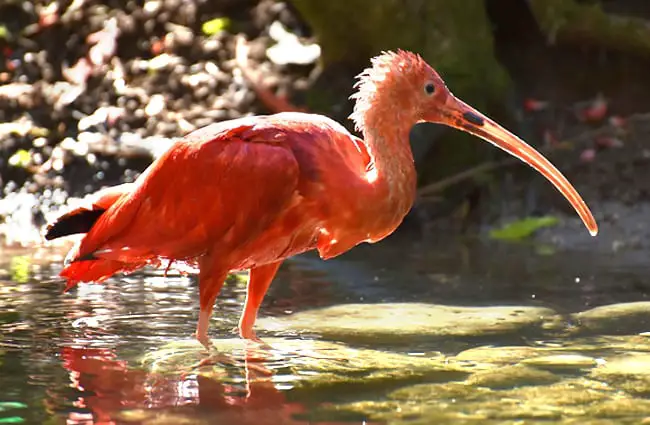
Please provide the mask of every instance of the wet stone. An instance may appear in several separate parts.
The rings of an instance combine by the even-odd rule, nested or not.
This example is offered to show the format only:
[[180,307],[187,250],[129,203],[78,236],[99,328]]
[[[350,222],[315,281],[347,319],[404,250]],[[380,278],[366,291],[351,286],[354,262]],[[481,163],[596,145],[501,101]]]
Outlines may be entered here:
[[[586,411],[614,397],[615,390],[586,379],[580,378],[546,385],[532,386],[523,386],[507,390],[493,390],[456,383],[432,384],[421,384],[402,388],[389,394],[388,400],[356,402],[336,405],[318,409],[323,418],[338,418],[363,417],[371,421],[385,422],[393,425],[432,424],[502,424],[506,423],[547,424],[586,424],[591,425],[604,424],[598,416],[592,419],[585,415]],[[619,396],[623,400],[620,404],[606,408],[603,413],[597,414],[602,418],[604,414],[610,414],[618,408],[628,406],[632,399]],[[636,413],[628,410],[626,414],[634,416]]]
[[272,377],[274,381],[290,384],[296,390],[340,386],[342,390],[354,392],[354,387],[362,386],[372,388],[373,386],[396,385],[425,379],[436,382],[460,381],[466,378],[470,372],[441,355],[432,357],[424,357],[367,349],[357,349],[340,344],[321,341],[274,338],[265,339],[266,343],[272,347],[271,351],[258,349],[238,338],[213,340],[217,354],[213,363],[204,367],[200,366],[200,362],[205,362],[207,352],[195,341],[190,340],[173,342],[147,354],[142,360],[142,365],[153,373],[181,373],[185,371],[192,371],[206,376],[223,375],[225,363],[236,363],[243,367],[245,358],[254,359],[261,366],[278,372]]
[[480,337],[518,333],[531,329],[541,329],[545,321],[554,316],[554,311],[546,308],[521,306],[469,307],[413,303],[396,303],[394,304],[348,304],[301,312],[282,318],[268,318],[258,321],[258,326],[273,331],[309,332],[318,334],[326,338],[337,340],[396,342],[412,342],[413,338],[450,337]]
[[542,356],[525,359],[520,363],[530,366],[546,370],[566,372],[578,372],[582,370],[590,369],[598,364],[597,360],[591,357],[577,354],[558,354],[556,355]]
[[560,376],[550,372],[521,365],[514,365],[512,366],[506,366],[478,372],[475,373],[467,379],[468,384],[495,389],[505,389],[533,385],[548,385],[562,380]]
[[550,350],[540,347],[518,346],[489,346],[487,347],[480,347],[472,348],[461,352],[454,358],[458,361],[467,362],[472,362],[478,365],[482,364],[491,367],[495,365],[513,364],[529,358],[535,357],[546,354]]
[[578,326],[578,331],[585,331],[603,334],[629,334],[650,331],[650,302],[631,302],[602,306],[574,314],[572,317]]
[[488,398],[495,393],[490,388],[473,386],[465,382],[451,382],[435,384],[428,383],[404,387],[387,394],[389,399],[398,401],[417,402],[421,402],[428,403],[432,400],[459,400],[472,401],[483,400]]
[[646,418],[650,417],[650,400],[637,398],[613,397],[612,398],[590,406],[585,413],[590,417],[613,418],[636,418],[635,423],[648,423]]
[[[606,359],[606,362],[601,366],[592,370],[591,375],[593,378],[604,382],[614,387],[625,391],[631,394],[647,396],[650,395],[650,353],[631,353]],[[650,416],[650,409],[648,413]]]

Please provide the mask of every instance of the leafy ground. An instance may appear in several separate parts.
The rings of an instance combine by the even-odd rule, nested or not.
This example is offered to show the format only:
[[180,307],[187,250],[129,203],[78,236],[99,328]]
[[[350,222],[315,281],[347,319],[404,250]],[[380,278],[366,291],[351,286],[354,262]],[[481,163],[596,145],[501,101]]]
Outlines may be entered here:
[[[310,44],[308,27],[288,4],[269,0],[184,0],[112,1],[76,0],[66,3],[14,0],[0,5],[0,183],[4,195],[0,203],[0,231],[9,242],[39,241],[37,228],[70,199],[105,186],[132,180],[175,138],[211,122],[282,109],[288,105],[265,99],[252,82],[256,81],[296,103],[319,75],[317,46]],[[612,201],[625,207],[650,200],[650,182],[646,170],[650,162],[650,119],[643,114],[650,88],[642,70],[647,68],[646,61],[607,52],[552,46],[527,26],[521,30],[492,5],[490,13],[495,25],[497,54],[513,76],[517,93],[509,107],[516,119],[506,124],[549,154],[596,210],[600,203]],[[498,157],[482,165],[499,176],[488,185],[481,184],[485,173],[471,172],[460,183],[473,182],[450,211],[434,202],[421,202],[417,208],[425,222],[453,216],[459,202],[492,222],[508,217],[560,211],[572,213],[549,185],[530,181],[532,173]],[[277,47],[293,39],[284,30],[302,37],[306,45],[299,56]],[[248,41],[244,62],[236,60],[239,34]],[[338,120],[346,116],[350,106],[344,99],[333,113]],[[456,186],[443,184],[430,190],[430,197],[442,194],[441,188],[455,190]],[[352,75],[344,74],[330,78],[347,81]],[[419,167],[427,169],[425,156]],[[428,155],[435,155],[435,143]]]

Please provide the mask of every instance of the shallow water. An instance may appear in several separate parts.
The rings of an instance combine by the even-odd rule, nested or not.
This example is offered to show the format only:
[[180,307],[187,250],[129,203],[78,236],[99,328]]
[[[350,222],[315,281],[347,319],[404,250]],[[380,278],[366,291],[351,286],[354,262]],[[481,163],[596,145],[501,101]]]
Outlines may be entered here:
[[[621,355],[650,353],[650,345],[634,336],[645,330],[644,311],[614,315],[583,329],[574,313],[598,306],[646,300],[650,292],[650,284],[643,267],[621,253],[562,252],[548,246],[470,241],[425,243],[411,240],[410,235],[398,235],[381,244],[360,247],[340,258],[325,263],[308,254],[284,264],[263,306],[262,315],[288,320],[296,313],[343,304],[413,303],[442,305],[547,307],[555,311],[552,321],[501,332],[414,338],[412,333],[402,338],[356,338],[354,333],[328,338],[336,347],[313,345],[320,337],[318,328],[289,331],[259,330],[259,334],[285,348],[242,361],[243,351],[233,339],[246,284],[235,280],[225,287],[216,307],[210,335],[226,344],[219,357],[201,368],[196,362],[208,356],[189,340],[197,317],[198,301],[196,279],[178,276],[163,277],[156,270],[113,279],[102,285],[84,285],[64,295],[61,282],[52,279],[61,267],[45,258],[35,270],[32,251],[2,253],[2,266],[8,276],[0,281],[0,423],[148,423],[298,424],[305,423],[512,423],[523,418],[528,423],[633,423],[650,417],[645,391],[637,381],[627,385],[624,371],[607,375],[606,364],[614,364]],[[360,359],[393,352],[419,359],[447,359],[440,364],[458,364],[459,369],[433,373],[393,358],[384,377],[381,361],[366,368],[363,362],[332,372],[327,367],[343,360],[328,353],[345,353],[349,350],[366,350]],[[522,411],[524,392],[535,388],[543,394],[559,394],[558,384],[582,393],[597,391],[600,402],[624,401],[637,410],[618,406],[597,410],[591,399],[566,406],[565,400],[550,400]],[[584,365],[572,358],[549,372],[543,366],[523,362],[540,354],[585,355]],[[481,350],[507,346],[532,351],[503,360],[505,348],[486,360]],[[162,365],[173,354],[175,367],[155,371],[145,359],[157,358]],[[488,375],[506,366],[515,368],[512,377]],[[650,360],[640,356],[635,365],[650,366]],[[432,391],[424,398],[418,387]],[[613,391],[591,388],[602,384]],[[295,384],[308,378],[308,385]],[[462,384],[462,394],[453,386]]]

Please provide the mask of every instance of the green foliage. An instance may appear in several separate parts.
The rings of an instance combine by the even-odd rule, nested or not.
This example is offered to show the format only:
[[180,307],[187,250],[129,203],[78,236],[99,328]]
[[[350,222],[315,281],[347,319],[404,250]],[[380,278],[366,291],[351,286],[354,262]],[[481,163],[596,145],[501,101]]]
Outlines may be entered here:
[[3,412],[8,410],[15,409],[27,408],[28,406],[25,404],[21,402],[4,402],[0,401],[0,412]]
[[9,163],[11,166],[23,168],[27,167],[31,161],[31,155],[29,151],[22,149],[20,149],[13,154],[9,159]]
[[494,239],[516,241],[524,239],[532,235],[533,233],[541,228],[553,226],[559,224],[559,219],[552,216],[545,216],[543,217],[530,217],[507,224],[499,229],[493,229],[490,233],[490,238]]
[[29,256],[16,256],[11,259],[10,265],[10,269],[11,277],[12,281],[19,283],[24,283],[29,280],[31,260]]
[[226,30],[230,27],[231,23],[230,19],[226,17],[216,18],[205,22],[202,26],[202,31],[206,36],[210,36]]
[[[4,402],[0,401],[0,412],[4,412],[16,409],[24,409],[28,407],[27,405],[21,402],[17,402],[11,401]],[[19,416],[15,415],[14,416],[0,417],[0,424],[13,424],[24,423],[25,419]]]
[[21,417],[17,416],[11,416],[13,417],[0,418],[0,424],[13,424],[24,423],[25,419]]

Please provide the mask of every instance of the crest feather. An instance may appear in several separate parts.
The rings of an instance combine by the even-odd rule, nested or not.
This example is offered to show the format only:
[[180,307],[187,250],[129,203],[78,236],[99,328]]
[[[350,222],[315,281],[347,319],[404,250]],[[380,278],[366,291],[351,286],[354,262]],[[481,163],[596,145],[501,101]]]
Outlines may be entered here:
[[356,130],[363,133],[365,129],[365,115],[377,99],[377,95],[381,88],[383,83],[390,79],[391,75],[394,73],[402,72],[408,69],[426,64],[420,55],[399,49],[396,51],[384,51],[379,55],[371,59],[371,67],[367,68],[356,77],[357,81],[353,87],[357,90],[349,98],[355,101],[353,112],[349,117],[354,123]]

